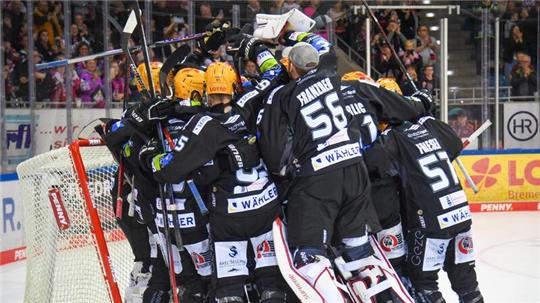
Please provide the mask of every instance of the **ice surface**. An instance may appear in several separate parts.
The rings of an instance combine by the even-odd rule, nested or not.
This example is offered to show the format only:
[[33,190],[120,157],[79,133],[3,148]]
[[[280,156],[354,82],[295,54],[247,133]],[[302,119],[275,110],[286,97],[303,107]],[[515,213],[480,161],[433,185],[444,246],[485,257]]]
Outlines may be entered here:
[[[474,243],[477,256],[477,270],[480,287],[486,302],[540,302],[540,212],[512,212],[508,213],[473,213],[473,221]],[[25,261],[0,267],[0,302],[22,302],[24,297]],[[445,274],[440,272],[440,287],[448,302],[457,302],[457,297],[453,294]],[[89,302],[93,301],[89,297]]]

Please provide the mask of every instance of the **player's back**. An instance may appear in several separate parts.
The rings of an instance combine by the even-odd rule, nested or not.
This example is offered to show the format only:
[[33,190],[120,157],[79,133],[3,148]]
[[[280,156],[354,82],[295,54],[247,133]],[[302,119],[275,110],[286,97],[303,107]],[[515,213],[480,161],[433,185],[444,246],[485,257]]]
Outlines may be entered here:
[[[399,126],[383,132],[385,147],[390,154],[394,164],[398,169],[403,188],[404,207],[408,215],[408,228],[422,228],[435,232],[451,233],[456,229],[463,228],[465,224],[470,224],[471,217],[466,196],[461,186],[456,172],[451,163],[454,156],[452,149],[454,139],[445,137],[436,129],[422,125],[427,121],[421,119],[419,124],[406,122]],[[427,124],[443,123],[431,119]]]
[[339,76],[313,70],[293,83],[289,83],[283,90],[291,89],[290,97],[285,102],[284,108],[289,119],[289,126],[293,132],[292,153],[296,160],[299,175],[306,175],[315,174],[349,165],[360,161],[359,135],[357,126],[350,122],[353,118],[350,113],[346,111],[340,87],[341,83]]

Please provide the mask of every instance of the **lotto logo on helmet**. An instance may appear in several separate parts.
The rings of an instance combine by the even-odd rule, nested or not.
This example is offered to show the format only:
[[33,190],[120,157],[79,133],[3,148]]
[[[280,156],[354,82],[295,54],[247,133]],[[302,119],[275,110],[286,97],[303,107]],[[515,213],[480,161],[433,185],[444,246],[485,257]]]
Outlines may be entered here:
[[461,239],[460,239],[458,243],[458,248],[461,253],[466,254],[470,254],[474,252],[474,248],[473,241],[471,237],[465,237]]

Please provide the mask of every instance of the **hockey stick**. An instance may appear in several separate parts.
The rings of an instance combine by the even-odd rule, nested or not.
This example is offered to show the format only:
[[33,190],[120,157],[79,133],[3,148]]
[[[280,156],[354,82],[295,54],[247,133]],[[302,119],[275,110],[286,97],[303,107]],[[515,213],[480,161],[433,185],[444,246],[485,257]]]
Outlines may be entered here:
[[165,99],[168,98],[167,93],[170,89],[167,82],[167,78],[170,71],[175,67],[178,62],[183,62],[186,57],[188,56],[191,51],[191,49],[188,45],[184,44],[179,47],[166,59],[161,68],[159,74],[160,87],[161,93],[161,97]]
[[478,138],[484,131],[492,125],[492,123],[489,119],[486,121],[475,131],[463,142],[463,148],[465,148]]
[[406,69],[403,63],[400,59],[399,56],[394,48],[385,32],[377,18],[369,6],[366,0],[362,0],[362,2],[366,9],[370,17],[374,22],[376,25],[378,29],[380,34],[381,34],[388,45],[395,59],[398,64],[401,71],[406,75],[407,79],[410,83],[414,89],[415,91],[419,91],[411,76],[408,74]]
[[[189,54],[191,50],[188,45],[182,45],[173,52],[167,59],[162,66],[159,73],[160,84],[161,94],[162,98],[167,98],[167,94],[166,92],[170,90],[168,86],[167,79],[169,73],[179,62],[183,63],[185,59]],[[202,215],[208,214],[208,209],[207,209],[197,188],[192,179],[186,181],[194,197],[200,211]],[[174,149],[174,145],[170,136],[164,128],[164,135],[166,136],[167,142],[169,142],[171,150]]]
[[[402,72],[406,77],[408,81],[416,92],[420,91],[419,90],[411,76],[408,74],[406,69],[403,63],[400,59],[397,53],[377,18],[369,6],[366,0],[361,0],[366,9],[370,17],[376,25],[381,35],[388,45],[396,62],[397,62],[399,67]],[[469,184],[475,193],[478,193],[478,188],[474,183],[468,172],[463,164],[457,157],[455,160],[466,179]]]
[[[37,70],[49,69],[77,63],[100,58],[110,56],[118,55],[123,53],[125,51],[121,48],[102,52],[95,54],[74,58],[58,60],[42,63],[36,65]],[[198,39],[205,37],[208,33],[198,33],[178,38],[163,40],[152,43],[147,47],[154,48],[193,40]],[[137,46],[129,48],[129,52],[133,52],[141,50],[143,46]]]
[[128,47],[129,39],[134,30],[137,25],[137,19],[134,11],[132,9],[125,26],[122,32],[121,41],[121,46],[125,53],[127,57],[129,62],[128,66],[130,66],[138,83],[141,88],[141,90],[150,100],[151,96],[150,93],[146,87],[142,78],[137,69],[136,63],[135,62]]
[[[115,214],[117,219],[122,219],[123,205],[123,196],[122,198],[124,175],[124,161],[121,152],[118,159],[118,170],[117,189],[116,210]],[[127,48],[129,38],[133,32],[137,24],[137,21],[132,10],[122,31],[121,38],[121,43],[122,49],[126,50]],[[127,105],[127,96],[124,95],[123,109],[125,112]],[[138,81],[143,82],[139,74]],[[127,55],[132,59],[128,50]]]
[[[480,135],[482,133],[488,128],[491,126],[492,123],[489,119],[483,123],[480,127],[463,142],[463,148],[466,148],[472,142],[476,140]],[[455,160],[458,166],[463,173],[466,180],[469,185],[475,194],[479,193],[479,189],[472,179],[472,177],[468,174],[466,169],[464,165],[460,159],[456,157]]]
[[[174,303],[179,303],[177,292],[176,278],[172,242],[169,233],[169,224],[168,207],[163,186],[159,183],[159,193],[162,206],[163,224],[165,229],[164,234],[167,248],[169,263],[169,277],[171,286],[171,290]],[[144,28],[139,4],[137,0],[135,1],[136,7],[136,17],[139,22],[141,37],[142,35],[142,48],[144,56],[146,71],[149,83],[150,95],[154,101],[156,97],[156,94],[153,80],[150,68],[150,61]],[[176,241],[179,248],[183,246],[179,232],[178,219],[175,209],[176,209],[176,202],[173,197],[171,187],[167,184],[164,185],[170,194],[171,202],[174,206],[173,213],[173,222],[175,237],[179,238],[181,242]],[[165,150],[163,132],[160,121],[157,124],[158,137],[163,145],[163,150]]]
[[[167,82],[167,77],[170,71],[179,61],[183,61],[189,54],[191,52],[191,48],[187,45],[182,45],[173,52],[165,61],[160,69],[159,73],[160,89],[162,98],[167,98],[168,85]],[[182,238],[180,232],[180,226],[178,220],[178,216],[177,209],[172,188],[168,183],[165,187],[165,194],[171,199],[171,204],[167,206],[171,208],[173,219],[173,226],[175,239],[179,250],[183,250]],[[168,142],[171,152],[174,148],[174,144],[172,139],[166,128],[162,126],[161,122],[158,122],[158,127],[161,132],[160,138],[164,151]],[[164,205],[168,205],[165,202]]]

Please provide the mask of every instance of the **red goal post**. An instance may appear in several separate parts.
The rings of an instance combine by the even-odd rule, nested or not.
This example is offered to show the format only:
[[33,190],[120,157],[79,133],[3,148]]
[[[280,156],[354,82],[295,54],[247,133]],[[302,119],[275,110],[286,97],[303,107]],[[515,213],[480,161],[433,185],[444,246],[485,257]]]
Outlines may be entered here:
[[27,276],[25,290],[25,302],[122,302],[121,290],[128,286],[129,274],[133,265],[133,256],[128,242],[116,221],[111,193],[117,166],[108,150],[100,140],[77,140],[68,146],[36,156],[20,164],[17,169],[22,191],[24,211],[25,235],[27,250]]

